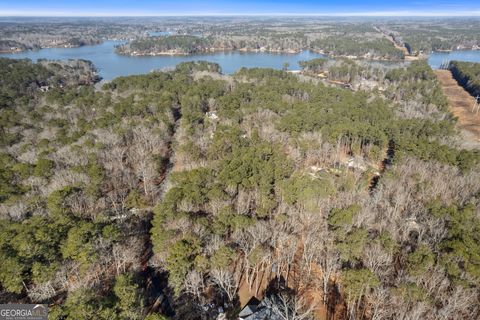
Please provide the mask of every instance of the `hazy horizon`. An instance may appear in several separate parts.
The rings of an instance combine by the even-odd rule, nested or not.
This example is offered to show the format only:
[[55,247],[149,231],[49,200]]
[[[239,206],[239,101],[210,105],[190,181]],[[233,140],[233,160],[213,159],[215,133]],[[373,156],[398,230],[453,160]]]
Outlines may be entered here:
[[106,0],[100,1],[87,0],[83,1],[66,1],[52,0],[38,1],[26,0],[22,2],[7,0],[0,3],[0,16],[17,17],[121,17],[129,16],[136,17],[191,16],[327,16],[404,17],[408,16],[429,17],[480,17],[480,3],[476,1],[437,1],[427,0],[413,1],[409,0],[400,2],[390,3],[383,1],[344,1],[340,4],[334,4],[324,1],[301,0],[294,3],[282,0],[238,1],[226,1],[214,0],[207,3],[194,0],[181,1],[177,2],[165,1],[140,0],[135,2]]

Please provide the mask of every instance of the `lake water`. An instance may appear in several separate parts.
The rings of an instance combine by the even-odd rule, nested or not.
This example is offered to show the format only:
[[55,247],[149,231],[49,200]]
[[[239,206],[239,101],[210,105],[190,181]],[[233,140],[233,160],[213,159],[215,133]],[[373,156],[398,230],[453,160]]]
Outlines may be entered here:
[[[297,54],[254,53],[254,52],[247,53],[235,51],[185,56],[176,56],[136,57],[117,55],[114,46],[123,43],[122,41],[107,41],[99,45],[84,46],[77,48],[53,48],[10,54],[0,54],[0,56],[19,59],[26,58],[36,61],[38,59],[60,60],[75,59],[83,59],[92,61],[97,68],[101,77],[107,81],[119,76],[148,73],[148,72],[174,66],[181,62],[197,60],[204,60],[217,63],[221,66],[223,72],[230,74],[242,67],[264,67],[281,69],[285,62],[289,63],[291,69],[299,69],[298,62],[302,60],[307,60],[325,56],[309,51],[303,51]],[[467,51],[435,52],[431,54],[428,60],[433,69],[439,68],[443,62],[453,60],[480,62],[480,50],[465,50]],[[157,32],[162,35],[169,32]]]
[[245,53],[236,51],[230,52],[224,52],[186,56],[175,56],[135,57],[118,55],[114,51],[114,46],[123,43],[120,41],[107,41],[99,45],[89,46],[84,46],[77,48],[51,48],[11,54],[0,54],[0,56],[19,59],[26,58],[36,61],[38,59],[60,60],[75,59],[83,59],[92,61],[97,68],[101,77],[107,81],[119,76],[148,73],[152,70],[156,70],[174,66],[181,62],[197,60],[203,60],[218,63],[221,67],[223,72],[229,74],[233,73],[242,67],[265,67],[281,69],[285,62],[290,63],[290,69],[299,69],[298,61],[322,57],[323,55],[307,51],[303,51],[297,54],[249,53]]
[[474,62],[480,62],[480,50],[461,50],[463,51],[441,52],[435,52],[431,53],[428,60],[430,65],[433,69],[438,69],[442,63],[455,60],[461,61]]

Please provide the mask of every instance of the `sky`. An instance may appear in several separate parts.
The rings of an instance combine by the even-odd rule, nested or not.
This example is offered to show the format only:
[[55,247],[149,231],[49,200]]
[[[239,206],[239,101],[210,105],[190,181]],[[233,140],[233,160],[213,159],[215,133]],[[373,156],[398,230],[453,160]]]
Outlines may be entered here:
[[377,0],[353,1],[349,0],[336,1],[332,0],[323,1],[319,0],[219,0],[200,1],[194,0],[156,0],[33,0],[0,0],[0,16],[135,16],[220,15],[315,15],[338,16],[476,16],[480,17],[480,0],[450,0],[405,0],[401,1]]

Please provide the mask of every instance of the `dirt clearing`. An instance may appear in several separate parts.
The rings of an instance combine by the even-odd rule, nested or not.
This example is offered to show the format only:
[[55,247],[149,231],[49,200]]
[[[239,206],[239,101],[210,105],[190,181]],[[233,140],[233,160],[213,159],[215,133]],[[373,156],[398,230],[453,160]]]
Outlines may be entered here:
[[447,98],[450,106],[450,111],[459,119],[458,126],[463,132],[463,137],[474,145],[478,148],[480,145],[480,112],[477,114],[472,111],[473,107],[475,104],[475,98],[470,95],[463,87],[461,87],[453,77],[450,71],[446,70],[435,70],[436,75]]

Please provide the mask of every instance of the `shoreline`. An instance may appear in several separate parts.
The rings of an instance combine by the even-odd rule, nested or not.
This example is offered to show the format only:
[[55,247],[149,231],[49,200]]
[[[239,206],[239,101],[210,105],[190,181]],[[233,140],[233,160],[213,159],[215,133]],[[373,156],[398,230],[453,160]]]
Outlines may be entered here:
[[251,53],[263,53],[285,55],[293,55],[298,54],[304,51],[310,51],[316,54],[319,54],[331,59],[344,58],[355,60],[368,60],[372,61],[395,62],[401,62],[405,61],[407,57],[403,59],[399,58],[398,59],[377,57],[371,57],[351,55],[335,55],[326,53],[322,50],[303,49],[301,50],[273,50],[251,49],[247,49],[243,48],[239,49],[227,49],[220,48],[216,49],[212,49],[194,53],[176,52],[170,51],[166,51],[146,53],[138,53],[134,52],[130,53],[124,53],[115,51],[115,53],[122,56],[139,57],[169,56],[191,56],[207,54],[212,53],[222,53],[220,52],[228,53],[232,52]]
[[124,56],[140,57],[157,56],[191,56],[207,54],[212,53],[219,53],[223,52],[227,53],[230,52],[253,53],[259,53],[282,54],[289,54],[293,55],[301,53],[303,51],[311,51],[318,54],[323,54],[312,50],[303,49],[301,50],[295,50],[291,49],[287,50],[272,50],[254,49],[242,48],[238,49],[218,48],[211,48],[207,50],[203,50],[199,52],[192,53],[182,52],[174,52],[176,50],[155,52],[143,53],[131,52],[133,53],[126,53],[115,51],[116,54]]
[[[339,59],[343,58],[355,60],[363,60],[375,62],[385,62],[396,63],[409,62],[417,60],[429,59],[434,54],[451,54],[457,52],[466,52],[471,51],[476,52],[480,51],[480,47],[464,48],[457,50],[440,50],[432,51],[427,54],[422,54],[417,56],[407,55],[403,58],[392,58],[365,56],[349,55],[338,55],[330,54],[320,49],[303,49],[295,50],[291,49],[283,50],[269,50],[262,48],[258,49],[244,48],[237,49],[221,48],[209,48],[200,52],[191,53],[179,52],[174,50],[168,51],[145,53],[121,53],[116,50],[117,44],[112,47],[114,53],[120,56],[131,57],[163,57],[161,56],[179,57],[198,56],[219,53],[243,53],[247,54],[262,53],[284,55],[295,55],[305,51],[309,51],[313,53],[322,55],[326,58],[331,59]],[[98,43],[73,46],[53,46],[31,49],[13,51],[9,50],[0,51],[0,55],[4,56],[13,55],[9,58],[16,59],[15,55],[41,51],[43,49],[75,49],[83,47],[93,47],[104,44],[108,41],[119,42],[126,41],[122,40],[105,38]]]
[[440,53],[446,54],[446,53],[470,51],[480,51],[480,48],[463,49],[455,50],[440,50],[432,51],[428,54],[424,54],[416,56],[414,55],[405,55],[404,58],[396,58],[374,57],[351,55],[343,54],[337,55],[328,53],[323,50],[314,49],[288,50],[274,50],[254,49],[242,48],[238,49],[216,48],[205,50],[200,52],[190,53],[182,52],[166,51],[146,53],[123,53],[115,51],[115,53],[122,56],[139,57],[171,56],[192,56],[213,53],[220,53],[222,52],[227,53],[231,52],[252,53],[262,53],[290,55],[298,54],[304,51],[310,51],[314,53],[323,55],[328,58],[336,59],[341,58],[345,58],[355,60],[364,60],[384,62],[407,62],[425,59],[429,59],[431,54]]

